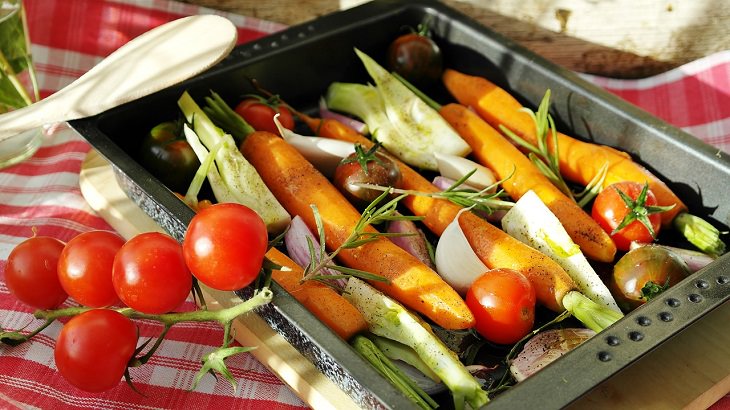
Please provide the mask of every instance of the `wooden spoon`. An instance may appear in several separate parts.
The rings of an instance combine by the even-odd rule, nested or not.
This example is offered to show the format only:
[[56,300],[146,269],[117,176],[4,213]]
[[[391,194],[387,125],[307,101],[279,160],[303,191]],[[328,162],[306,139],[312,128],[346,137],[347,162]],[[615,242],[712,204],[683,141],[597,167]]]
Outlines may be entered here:
[[217,63],[230,53],[237,40],[237,29],[228,19],[213,15],[197,15],[178,19],[157,27],[133,39],[115,51],[79,78],[59,91],[32,105],[0,115],[0,142],[17,134],[43,125],[91,116],[173,85],[202,72]]

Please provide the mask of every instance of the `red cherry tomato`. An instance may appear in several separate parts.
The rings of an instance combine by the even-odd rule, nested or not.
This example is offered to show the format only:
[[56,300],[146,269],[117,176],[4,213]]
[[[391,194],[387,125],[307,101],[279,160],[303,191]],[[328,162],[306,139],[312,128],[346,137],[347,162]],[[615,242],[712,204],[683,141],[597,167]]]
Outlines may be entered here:
[[61,330],[54,351],[55,363],[60,373],[68,382],[82,390],[90,392],[99,392],[110,389],[118,384],[122,378],[129,362],[133,355],[137,344],[137,328],[130,319],[115,311],[106,309],[94,309],[75,316],[66,323]]
[[218,290],[237,290],[249,285],[257,276],[262,266],[264,255],[268,247],[268,238],[265,224],[257,213],[244,205],[232,203],[219,203],[199,211],[190,222],[183,243],[183,252],[187,265],[194,276],[205,285]]
[[500,344],[512,344],[517,342],[531,331],[534,324],[536,297],[535,290],[531,283],[524,275],[517,271],[509,269],[493,269],[478,277],[472,284],[467,292],[466,299],[467,305],[475,316],[477,332],[489,341]]
[[112,268],[115,255],[125,242],[123,238],[113,232],[97,230],[83,233],[76,236],[67,243],[59,259],[58,272],[60,282],[64,290],[81,305],[92,307],[105,307],[117,303],[119,299],[112,285]]
[[289,109],[285,106],[281,104],[277,97],[267,100],[261,98],[251,97],[243,100],[235,107],[235,111],[250,125],[257,131],[267,131],[278,135],[279,131],[274,122],[273,118],[276,113],[280,114],[278,119],[282,126],[290,130],[294,128],[294,119]]
[[58,261],[65,244],[60,240],[50,237],[36,236],[25,240],[16,246],[9,254],[5,270],[5,282],[10,292],[20,301],[32,307],[39,309],[52,309],[58,307],[68,298],[60,283],[57,272]]
[[169,312],[180,306],[184,302],[192,287],[192,276],[185,263],[182,251],[182,247],[173,237],[157,232],[148,232],[136,236],[125,243],[117,253],[113,264],[112,280],[115,291],[121,300],[128,306],[140,312],[151,314],[160,314]]
[[[656,197],[649,188],[646,192],[645,200],[639,197],[645,185],[634,182],[626,181],[613,184],[602,190],[595,199],[592,209],[592,216],[606,232],[608,232],[619,250],[628,251],[632,242],[645,243],[653,242],[661,227],[661,214],[653,210],[657,203]],[[621,191],[637,203],[633,210],[639,215],[645,214],[646,221],[653,231],[654,235],[649,230],[646,225],[637,218],[621,229],[616,230],[625,218],[631,214],[632,210],[624,201],[617,190]]]

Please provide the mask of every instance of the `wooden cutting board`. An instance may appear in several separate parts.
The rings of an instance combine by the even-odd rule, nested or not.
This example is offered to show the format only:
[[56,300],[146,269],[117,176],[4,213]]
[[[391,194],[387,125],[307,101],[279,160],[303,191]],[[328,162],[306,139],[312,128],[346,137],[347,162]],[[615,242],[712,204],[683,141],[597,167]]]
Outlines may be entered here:
[[[679,334],[597,387],[570,407],[577,409],[649,408],[654,409],[705,409],[730,391],[730,303],[726,303]],[[236,338],[244,346],[259,346],[251,353],[282,380],[308,405],[317,409],[337,409],[358,408],[351,399],[256,314],[237,319],[234,325]],[[84,160],[80,176],[81,192],[91,207],[126,239],[142,232],[163,230],[129,199],[117,184],[111,165],[93,149]],[[223,292],[206,289],[208,299],[223,307],[230,306],[237,297],[230,292]]]

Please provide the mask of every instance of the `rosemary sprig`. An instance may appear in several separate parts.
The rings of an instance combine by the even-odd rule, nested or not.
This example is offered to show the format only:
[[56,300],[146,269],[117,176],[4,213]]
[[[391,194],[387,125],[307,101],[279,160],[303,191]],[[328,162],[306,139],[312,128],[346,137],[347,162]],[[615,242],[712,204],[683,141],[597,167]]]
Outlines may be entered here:
[[[379,206],[381,202],[392,193],[386,190],[368,205],[363,211],[360,218],[350,235],[338,248],[328,253],[325,247],[326,241],[324,227],[316,205],[310,205],[313,211],[320,244],[319,249],[315,249],[311,239],[307,238],[309,248],[310,260],[305,268],[302,281],[311,280],[316,280],[332,286],[332,280],[354,276],[366,280],[372,280],[388,282],[388,278],[362,270],[336,265],[334,261],[338,254],[344,249],[352,249],[377,240],[384,237],[391,237],[409,235],[405,233],[388,233],[366,230],[371,226],[390,221],[405,220],[421,220],[421,217],[402,215],[397,212],[397,204],[407,195],[400,195]],[[324,269],[331,269],[342,273],[342,275],[324,275],[319,273]]]
[[[536,134],[537,146],[523,139],[501,124],[499,129],[516,143],[529,151],[528,156],[531,160],[546,177],[566,195],[574,199],[573,194],[562,177],[559,169],[557,132],[553,118],[549,113],[550,90],[548,88],[539,105],[537,112],[523,106],[519,111],[526,113],[533,119],[536,129]],[[552,139],[553,147],[552,152],[548,146],[548,136]]]
[[[567,196],[576,202],[582,207],[589,203],[601,190],[609,164],[604,164],[597,176],[579,193],[573,193],[560,172],[558,150],[558,135],[553,117],[549,114],[549,103],[551,92],[548,88],[539,105],[536,113],[523,106],[519,111],[527,113],[535,122],[537,146],[520,137],[503,125],[499,127],[501,131],[521,147],[527,150],[530,159],[540,171],[544,175]],[[552,151],[549,147],[548,137],[552,143]]]
[[[498,181],[491,185],[481,190],[466,188],[460,188],[476,170],[476,168],[466,174],[445,190],[437,192],[426,192],[402,189],[362,183],[355,183],[359,187],[404,195],[413,195],[444,199],[448,200],[463,207],[490,214],[496,210],[501,209],[510,209],[514,204],[513,202],[500,199],[504,194],[503,190],[495,190],[504,180]],[[511,175],[504,179],[511,177]]]

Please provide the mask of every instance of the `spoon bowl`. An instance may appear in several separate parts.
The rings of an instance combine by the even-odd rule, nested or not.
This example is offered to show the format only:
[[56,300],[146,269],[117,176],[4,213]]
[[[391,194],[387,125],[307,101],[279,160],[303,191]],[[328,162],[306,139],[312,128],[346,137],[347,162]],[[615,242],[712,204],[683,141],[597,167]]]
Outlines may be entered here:
[[237,31],[234,25],[226,18],[214,15],[198,15],[181,18],[159,26],[133,39],[115,51],[72,83],[41,101],[20,109],[0,115],[0,142],[19,134],[45,124],[68,121],[95,115],[133,100],[140,98],[188,79],[210,68],[228,55],[236,43]]

